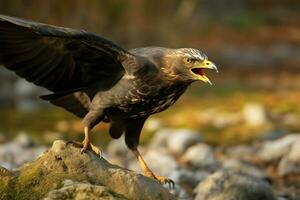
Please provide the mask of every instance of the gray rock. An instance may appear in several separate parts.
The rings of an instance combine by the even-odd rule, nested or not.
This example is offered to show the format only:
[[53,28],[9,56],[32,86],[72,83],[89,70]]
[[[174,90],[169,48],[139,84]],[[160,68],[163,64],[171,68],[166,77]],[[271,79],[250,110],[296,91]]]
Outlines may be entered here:
[[176,154],[181,154],[190,146],[197,143],[202,141],[202,137],[196,131],[188,129],[162,129],[156,133],[150,143],[149,147],[152,149],[167,149]]
[[177,197],[177,199],[182,200],[192,200],[192,199],[191,195],[186,192],[181,186],[177,184],[176,186],[175,184],[175,188],[170,190],[171,193]]
[[240,173],[247,174],[251,176],[254,176],[261,179],[265,179],[266,180],[268,178],[265,172],[256,166],[248,162],[235,159],[226,159],[221,163],[223,164],[223,168],[227,170],[231,170]]
[[151,149],[166,149],[167,147],[167,142],[170,137],[170,133],[174,130],[170,129],[160,129],[162,130],[157,131],[154,135],[150,142],[149,147]]
[[258,137],[259,140],[268,141],[278,139],[284,137],[287,133],[286,131],[282,130],[273,130],[268,132],[267,132],[260,135]]
[[[146,200],[175,199],[166,189],[155,180],[148,178],[129,170],[118,167],[109,163],[104,159],[96,156],[89,151],[82,154],[79,149],[71,145],[66,145],[66,142],[59,140],[54,142],[52,148],[43,154],[36,160],[23,166],[12,173],[9,177],[4,179],[0,178],[0,195],[6,199],[40,199],[54,195],[58,199],[63,199],[72,193],[78,191],[77,195],[75,199],[83,199],[84,195],[88,196],[91,190],[93,195],[104,194],[108,196],[108,199],[114,199],[115,197],[137,200],[142,199]],[[71,180],[79,183],[67,186],[65,180]],[[58,197],[62,194],[62,198]],[[111,194],[113,198],[109,198]],[[108,189],[111,192],[107,193]]]
[[[0,161],[0,177],[5,174],[9,173],[9,170],[7,169],[11,168],[9,166],[10,165],[3,162]],[[8,165],[8,167],[6,166]]]
[[289,153],[290,149],[295,142],[296,141],[300,141],[300,134],[291,134],[281,138],[277,139],[277,140],[265,142],[260,149],[258,154],[258,158],[265,162],[276,161],[280,160],[281,158]]
[[190,188],[195,188],[199,182],[203,181],[205,178],[211,174],[209,171],[200,170],[192,171],[186,169],[180,168],[171,172],[169,176],[175,183],[179,185],[183,185]]
[[74,182],[70,180],[66,180],[63,187],[49,192],[44,199],[45,200],[61,200],[65,199],[84,200],[99,200],[97,199],[106,200],[125,200],[128,199],[124,197],[113,192],[108,188],[103,186],[93,185],[89,183],[82,183]]
[[255,156],[256,158],[257,152],[257,148],[259,147],[244,145],[239,145],[237,146],[231,147],[226,150],[226,152],[225,152],[228,157],[237,159],[242,160],[252,160]]
[[185,152],[186,149],[191,146],[202,141],[202,137],[199,134],[199,133],[193,130],[187,129],[179,129],[171,131],[168,138],[167,141],[167,146],[170,151],[175,154],[179,155]]
[[9,168],[7,169],[11,169],[17,167],[18,167],[27,162],[31,161],[35,159],[42,153],[46,150],[46,147],[42,146],[31,146],[33,145],[33,141],[25,134],[20,134],[12,141],[11,142],[0,145],[0,160],[2,163],[6,163],[5,167]]
[[32,139],[29,135],[24,132],[20,132],[14,139],[12,142],[12,143],[16,143],[14,144],[19,145],[24,148],[33,146],[34,143]]
[[218,163],[214,156],[213,149],[208,145],[203,143],[199,143],[188,148],[187,150],[183,155],[181,159],[181,162],[192,165],[193,167],[202,168],[206,168],[213,169],[217,168],[218,164]]
[[107,151],[103,153],[103,157],[108,159],[111,163],[116,164],[120,166],[126,166],[127,162],[133,160],[135,161],[136,160],[134,156],[130,150],[129,150],[124,141],[124,137],[123,136],[120,138],[115,140],[111,140],[107,146],[106,150]]
[[204,181],[200,182],[196,189],[194,191],[196,194],[195,200],[255,200],[275,200],[275,198],[272,189],[269,184],[261,180],[251,176],[234,172],[226,171],[218,171],[213,174],[207,177]]
[[280,176],[291,175],[300,175],[300,139],[298,140],[296,140],[291,147],[289,153],[281,159],[278,168],[278,173]]
[[14,159],[13,161],[18,167],[27,162],[29,162],[35,159],[44,152],[46,151],[46,147],[42,146],[37,146],[39,147],[34,147],[27,149],[23,149],[23,150],[20,154],[16,154],[14,155]]

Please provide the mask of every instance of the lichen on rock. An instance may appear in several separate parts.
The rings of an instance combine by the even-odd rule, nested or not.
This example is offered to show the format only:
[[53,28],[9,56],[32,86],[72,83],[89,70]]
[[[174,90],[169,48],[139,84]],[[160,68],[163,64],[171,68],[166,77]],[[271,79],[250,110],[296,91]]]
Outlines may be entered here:
[[[46,198],[47,200],[54,199],[58,200],[60,196],[62,199],[88,199],[133,199],[155,200],[164,199],[162,200],[176,199],[168,191],[156,181],[131,171],[109,163],[104,158],[100,158],[89,152],[82,154],[79,149],[71,145],[67,145],[64,141],[59,140],[54,142],[52,148],[44,153],[36,160],[21,167],[12,172],[1,174],[0,199],[7,199],[11,200],[16,199],[41,199]],[[66,180],[69,180],[73,183],[70,185],[66,185]]]

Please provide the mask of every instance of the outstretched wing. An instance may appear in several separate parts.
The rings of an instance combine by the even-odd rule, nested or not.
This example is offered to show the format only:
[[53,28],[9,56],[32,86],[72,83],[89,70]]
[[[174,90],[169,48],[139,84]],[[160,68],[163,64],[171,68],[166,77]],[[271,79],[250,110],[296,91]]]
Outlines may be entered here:
[[106,87],[111,87],[122,77],[126,70],[124,63],[135,63],[135,56],[110,41],[91,33],[81,30],[77,30],[48,25],[7,16],[0,15],[0,63],[10,70],[15,71],[18,75],[35,84],[46,88],[54,92],[66,91],[89,86],[95,84],[102,84]]

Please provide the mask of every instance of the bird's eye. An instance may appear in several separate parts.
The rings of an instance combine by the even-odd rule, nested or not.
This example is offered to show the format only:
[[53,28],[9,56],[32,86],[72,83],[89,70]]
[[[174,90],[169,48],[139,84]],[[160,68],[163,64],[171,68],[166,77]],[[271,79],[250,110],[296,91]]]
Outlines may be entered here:
[[192,59],[187,57],[185,59],[184,57],[184,61],[186,64],[190,64],[192,61]]

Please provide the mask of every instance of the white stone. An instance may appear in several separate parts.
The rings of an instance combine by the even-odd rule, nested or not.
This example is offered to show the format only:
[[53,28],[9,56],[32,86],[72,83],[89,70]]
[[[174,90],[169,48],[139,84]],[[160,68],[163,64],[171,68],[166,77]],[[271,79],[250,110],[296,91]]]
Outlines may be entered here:
[[154,134],[154,135],[150,142],[149,147],[149,149],[163,149],[167,148],[167,142],[170,137],[170,132],[173,130],[169,129],[162,129],[158,131]]
[[175,154],[179,155],[185,152],[187,148],[202,141],[202,139],[199,133],[193,130],[189,129],[179,129],[171,131],[170,130],[170,134],[166,142],[167,142],[167,146],[170,151]]
[[283,156],[288,154],[290,150],[290,149],[295,142],[300,140],[300,134],[291,134],[273,141],[269,141],[264,143],[260,149],[258,155],[258,157],[262,160],[267,162],[272,161],[280,160]]
[[147,120],[144,126],[144,129],[147,131],[152,132],[157,131],[160,127],[161,129],[162,125],[161,120],[155,118],[151,118]]
[[263,105],[259,103],[255,103],[251,102],[253,103],[248,103],[244,105],[243,112],[244,118],[247,125],[252,126],[259,126],[264,124],[268,121],[267,118],[265,109]]
[[33,141],[31,137],[29,137],[29,135],[24,132],[20,132],[14,139],[12,142],[23,147],[29,147],[33,145]]
[[300,162],[300,136],[298,140],[295,140],[295,141],[292,146],[288,155],[289,160],[293,161]]
[[199,143],[188,148],[186,152],[183,155],[181,159],[182,162],[190,164],[195,167],[213,167],[217,165],[218,163],[215,158],[214,156],[213,149],[208,145],[203,143]]
[[289,153],[281,159],[278,168],[278,174],[281,176],[297,174],[300,174],[300,139],[296,141],[295,141],[291,147]]

